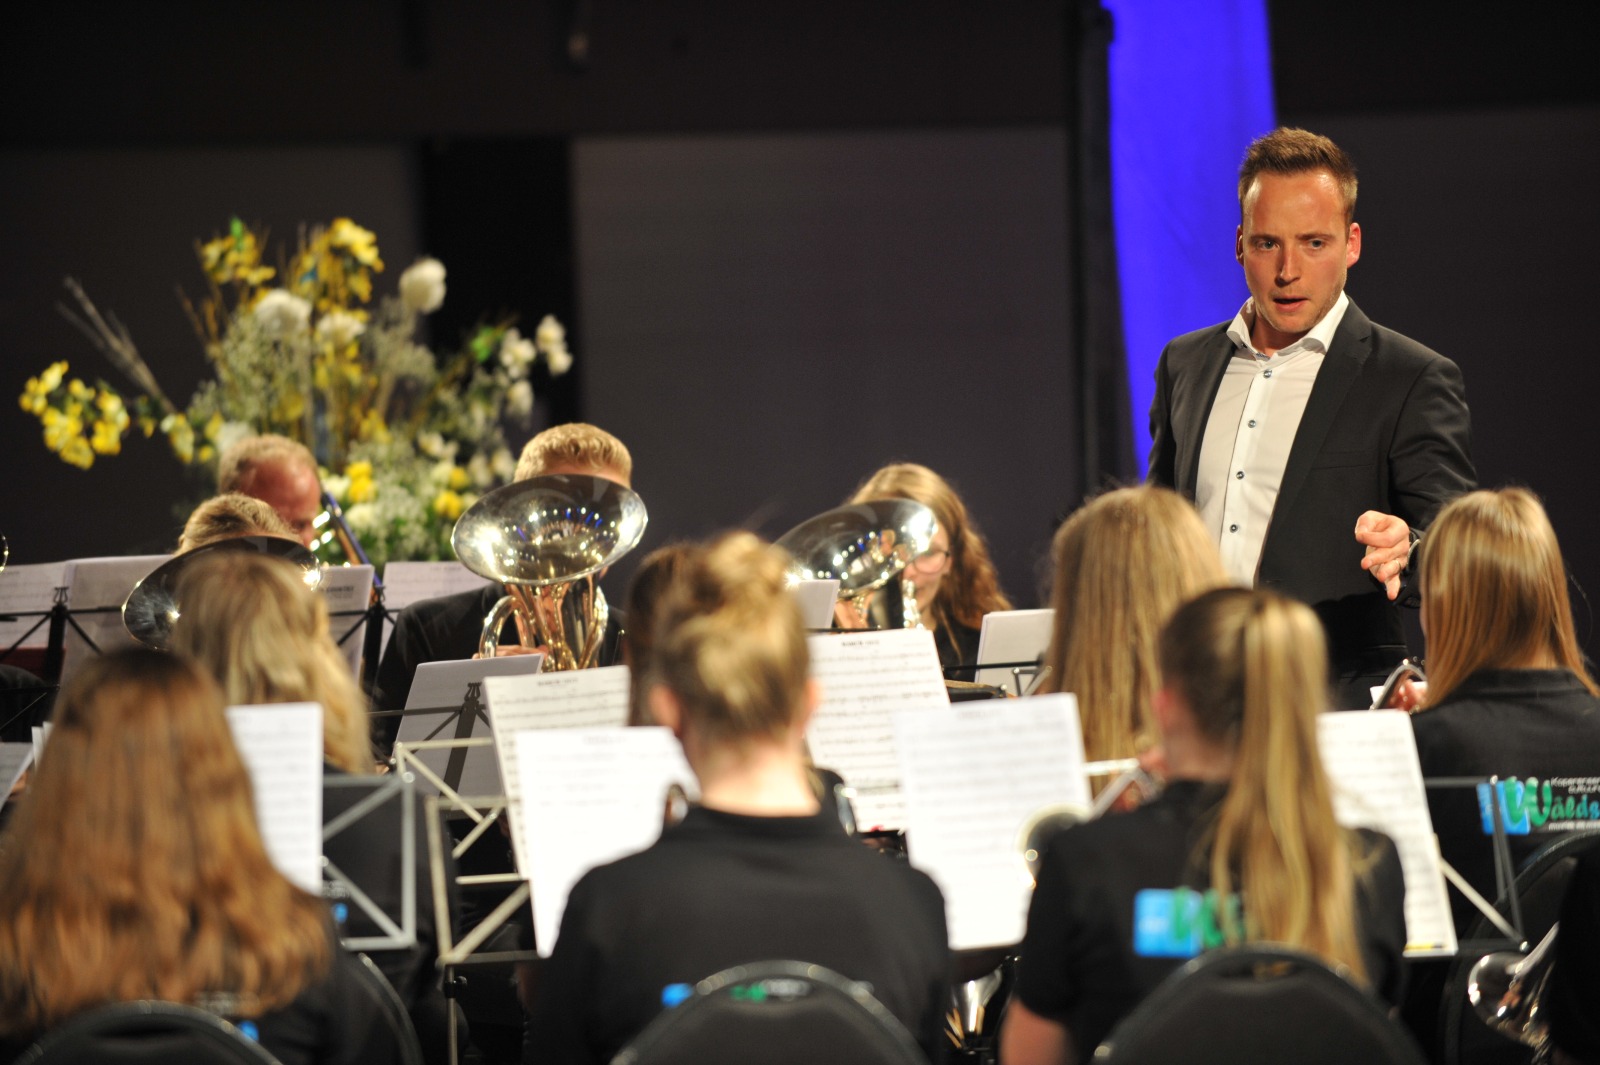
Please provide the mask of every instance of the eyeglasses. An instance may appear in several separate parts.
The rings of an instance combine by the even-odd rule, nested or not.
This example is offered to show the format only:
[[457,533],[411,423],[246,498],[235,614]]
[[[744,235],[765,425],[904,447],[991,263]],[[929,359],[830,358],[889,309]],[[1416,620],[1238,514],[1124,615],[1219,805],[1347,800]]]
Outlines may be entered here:
[[948,558],[952,557],[950,550],[934,549],[918,555],[909,563],[909,567],[924,575],[932,575],[940,572],[944,567]]

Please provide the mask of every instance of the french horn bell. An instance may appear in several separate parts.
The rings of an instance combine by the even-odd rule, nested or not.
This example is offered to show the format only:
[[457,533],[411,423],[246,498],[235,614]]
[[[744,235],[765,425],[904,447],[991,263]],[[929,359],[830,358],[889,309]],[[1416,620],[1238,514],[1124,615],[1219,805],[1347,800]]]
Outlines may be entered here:
[[523,645],[546,647],[545,670],[583,669],[597,664],[610,609],[594,578],[638,545],[649,518],[642,500],[632,490],[603,477],[563,474],[529,478],[485,494],[457,522],[451,539],[458,558],[470,571],[504,585],[508,594],[498,601],[484,621],[479,654],[490,658],[496,653],[500,628],[508,616],[515,618]]
[[[869,595],[902,573],[914,558],[930,550],[938,524],[930,507],[907,499],[885,499],[843,506],[821,513],[792,528],[775,542],[795,559],[790,574],[797,580],[838,579],[840,600],[851,604],[858,613],[865,617]],[[906,613],[903,627],[917,627],[914,591],[902,595]]]

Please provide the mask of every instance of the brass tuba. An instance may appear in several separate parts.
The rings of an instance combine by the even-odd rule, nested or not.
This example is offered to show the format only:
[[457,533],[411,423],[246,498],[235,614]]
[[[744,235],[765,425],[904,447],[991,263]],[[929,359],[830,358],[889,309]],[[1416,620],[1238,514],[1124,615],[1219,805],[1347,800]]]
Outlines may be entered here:
[[[796,580],[838,579],[840,600],[851,604],[862,617],[866,617],[870,594],[900,575],[912,560],[929,550],[938,524],[930,507],[907,499],[885,499],[839,507],[802,522],[777,540],[795,559],[790,575]],[[921,627],[913,589],[902,587],[903,618],[900,627]]]
[[1560,927],[1558,922],[1532,950],[1525,954],[1514,951],[1495,952],[1480,958],[1469,972],[1467,993],[1469,1002],[1485,1025],[1498,1033],[1535,1049],[1535,1060],[1546,1060],[1550,1047],[1549,1022],[1541,1005],[1554,960],[1554,944]]
[[122,607],[123,626],[135,640],[147,646],[162,650],[169,649],[173,623],[180,617],[180,605],[175,596],[175,589],[182,574],[198,560],[226,553],[251,553],[281,559],[299,569],[307,586],[314,589],[320,585],[323,570],[315,556],[297,541],[277,536],[263,535],[233,537],[217,541],[173,557],[146,576],[133,588]]
[[642,537],[648,518],[642,499],[628,488],[602,477],[563,474],[529,478],[487,493],[459,518],[452,537],[457,557],[474,573],[504,584],[507,592],[485,619],[479,654],[491,658],[497,650],[499,629],[508,615],[515,618],[524,646],[546,646],[545,670],[579,669],[596,665],[609,617],[609,607],[594,578],[634,548]]

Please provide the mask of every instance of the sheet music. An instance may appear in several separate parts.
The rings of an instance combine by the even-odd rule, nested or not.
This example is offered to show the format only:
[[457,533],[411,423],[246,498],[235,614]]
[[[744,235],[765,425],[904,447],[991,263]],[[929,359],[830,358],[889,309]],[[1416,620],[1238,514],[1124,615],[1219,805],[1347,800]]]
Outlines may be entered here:
[[474,573],[457,561],[413,562],[392,561],[386,565],[383,572],[385,604],[390,610],[397,611],[418,601],[450,595],[469,590],[476,590],[493,582]]
[[[137,583],[172,556],[166,555],[74,559],[64,564],[62,582],[69,589],[67,604],[77,624],[101,652],[137,644],[124,627],[120,608]],[[94,652],[69,623],[66,630],[63,647],[65,655],[61,681],[64,685]]]
[[282,704],[229,706],[226,711],[233,738],[252,781],[258,825],[268,854],[279,871],[300,888],[321,895],[322,842],[323,708],[317,703],[286,703]]
[[527,730],[620,729],[628,723],[630,669],[621,665],[594,669],[562,671],[523,677],[491,677],[484,684],[499,763],[500,779],[504,784],[514,851],[519,869],[527,875],[522,843],[521,775],[517,763],[517,747],[510,737]]
[[35,765],[39,764],[53,724],[45,721],[41,726],[31,726],[31,762]]
[[1376,828],[1393,838],[1399,851],[1406,885],[1405,910],[1408,956],[1438,956],[1455,954],[1457,942],[1413,733],[1407,714],[1402,711],[1329,712],[1319,715],[1319,743],[1323,764],[1333,786],[1335,815],[1343,826]]
[[911,862],[934,878],[944,893],[952,950],[1019,944],[1024,934],[1032,884],[1021,854],[1021,841],[1028,822],[1044,809],[1068,804],[1087,812],[1093,800],[1084,771],[1084,752],[1075,698],[1065,693],[1018,700],[994,700],[899,712],[894,719],[907,813],[907,838]]
[[821,685],[821,701],[809,727],[808,740],[815,764],[838,772],[856,793],[857,822],[864,829],[905,827],[905,810],[900,788],[900,767],[895,748],[893,714],[906,709],[938,709],[949,705],[932,633],[922,628],[812,635],[809,639],[811,674]]
[[4,619],[16,614],[46,612],[53,608],[54,588],[61,586],[66,562],[8,565],[0,573],[0,651],[7,649],[28,631],[34,629],[24,645],[30,647],[44,647],[48,644],[49,622],[33,616],[15,616],[13,621]]
[[346,566],[324,566],[319,586],[325,598],[330,616],[330,634],[350,665],[354,676],[360,677],[366,622],[363,614],[368,608],[372,594],[374,567],[370,565]]
[[[990,612],[983,617],[977,653],[977,662],[1033,662],[1042,655],[1050,643],[1054,621],[1054,609],[1047,608]],[[1010,667],[977,670],[975,677],[977,683],[1001,687],[1015,695],[1021,695],[1032,674],[1014,675]]]
[[789,591],[794,598],[801,614],[803,625],[808,629],[828,629],[832,626],[840,581],[836,579],[802,580],[790,586]]
[[530,861],[519,860],[519,868],[531,883],[537,949],[547,957],[554,947],[566,901],[573,885],[588,869],[650,846],[661,833],[667,788],[676,781],[694,796],[695,780],[678,743],[668,729],[659,726],[529,730],[512,733],[510,743],[518,769],[523,815],[512,833],[521,854],[530,856]]
[[32,743],[0,743],[0,785],[4,786],[0,793],[0,808],[4,807],[22,774],[34,760],[34,748]]

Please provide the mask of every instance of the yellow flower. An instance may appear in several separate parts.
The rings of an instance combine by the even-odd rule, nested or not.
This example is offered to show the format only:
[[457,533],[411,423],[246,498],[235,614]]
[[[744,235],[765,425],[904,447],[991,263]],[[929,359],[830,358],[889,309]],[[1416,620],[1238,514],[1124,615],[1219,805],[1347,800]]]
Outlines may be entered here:
[[82,423],[81,418],[54,408],[47,408],[41,416],[44,428],[44,438],[47,445],[53,452],[61,453],[65,458],[65,451],[73,439],[82,439]]
[[363,460],[350,463],[346,469],[345,474],[352,479],[371,479],[374,471],[371,462]]
[[375,497],[376,492],[371,462],[359,461],[350,464],[347,468],[346,473],[350,480],[348,497],[351,503],[371,502]]
[[94,401],[96,392],[80,379],[74,378],[68,383],[68,393],[71,398],[82,403],[88,403]]
[[328,243],[333,247],[339,248],[362,264],[380,271],[384,268],[380,259],[374,233],[358,225],[348,218],[339,218],[334,220],[328,232]]
[[81,435],[69,441],[61,451],[61,457],[65,462],[86,470],[92,466],[94,459],[94,454],[88,442]]
[[439,517],[453,521],[459,518],[465,508],[463,498],[454,491],[444,489],[433,499],[433,509]]
[[210,463],[216,456],[216,450],[214,446],[210,444],[205,444],[200,447],[196,455],[198,461],[204,463]]
[[100,454],[113,455],[120,453],[121,447],[121,431],[115,424],[102,420],[97,420],[93,427],[93,436],[90,442],[94,451]]
[[363,418],[358,433],[359,439],[387,443],[390,439],[390,434],[384,419],[377,410],[368,410]]
[[[206,440],[214,443],[224,425],[224,418],[220,412],[214,412],[204,427],[203,434]],[[202,454],[202,459],[206,458]]]
[[148,416],[141,416],[139,419],[139,427],[147,439],[153,435],[157,427],[157,422],[155,418]]
[[40,391],[45,394],[52,392],[59,387],[68,368],[68,363],[64,361],[59,361],[50,365],[38,379]]
[[194,436],[192,426],[182,414],[170,414],[165,417],[160,424],[161,429],[167,433],[169,442],[176,456],[185,464],[193,463],[194,455]]
[[467,471],[459,466],[452,466],[449,477],[449,488],[455,492],[465,488],[471,483],[471,479]]

